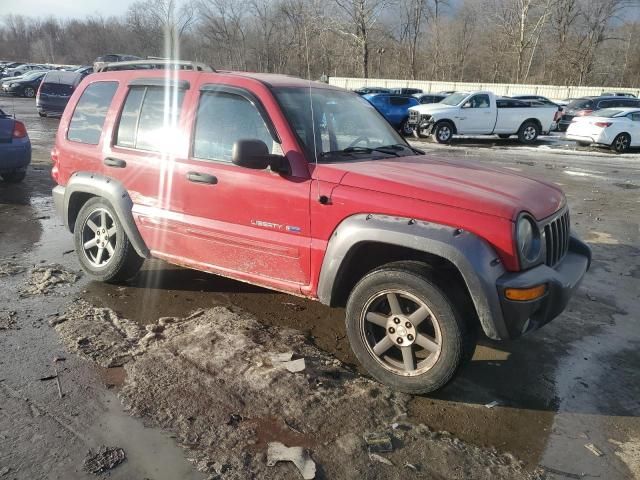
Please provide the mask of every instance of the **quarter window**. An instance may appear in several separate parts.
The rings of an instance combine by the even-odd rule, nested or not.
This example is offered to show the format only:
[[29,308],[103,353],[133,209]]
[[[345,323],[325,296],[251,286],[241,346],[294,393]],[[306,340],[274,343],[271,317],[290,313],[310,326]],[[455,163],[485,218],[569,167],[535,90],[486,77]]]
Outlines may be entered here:
[[243,139],[255,139],[264,141],[272,154],[275,150],[277,145],[271,136],[263,118],[254,104],[246,98],[240,95],[226,92],[203,92],[199,104],[196,121],[193,145],[193,157],[201,159],[231,162],[233,145],[237,141]]
[[640,113],[632,113],[631,116],[632,121],[639,121],[640,123]]
[[118,82],[96,82],[89,85],[82,94],[75,108],[69,127],[67,135],[68,140],[81,143],[97,145],[99,142],[107,112],[118,86]]
[[183,90],[175,90],[162,87],[132,87],[128,94],[121,115],[116,138],[116,145],[143,150],[160,152],[169,149],[175,141],[178,130],[177,124],[184,94]]

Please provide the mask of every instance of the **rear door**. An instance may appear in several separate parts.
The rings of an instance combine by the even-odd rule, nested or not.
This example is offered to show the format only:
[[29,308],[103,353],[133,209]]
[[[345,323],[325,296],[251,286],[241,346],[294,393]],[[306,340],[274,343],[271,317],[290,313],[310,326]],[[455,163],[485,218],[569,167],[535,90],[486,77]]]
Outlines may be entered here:
[[231,164],[231,154],[234,143],[241,139],[259,139],[266,143],[271,153],[282,154],[283,148],[271,119],[257,97],[247,90],[231,86],[203,85],[198,95],[196,113],[193,121],[191,153],[188,159],[175,163],[173,186],[175,193],[176,233],[171,236],[176,238],[167,254],[172,258],[187,258],[201,268],[300,294],[301,287],[310,283],[310,218],[309,209],[310,179],[276,173],[269,170],[252,170]]
[[408,108],[415,104],[410,97],[404,96],[389,96],[389,110],[388,119],[391,124],[395,127],[399,127],[404,120],[408,117]]
[[492,133],[496,122],[496,109],[491,107],[490,96],[487,94],[476,94],[469,98],[461,108],[459,113],[458,124],[458,131],[462,134],[485,134]]
[[105,175],[117,179],[125,186],[134,204],[133,212],[141,234],[150,250],[154,252],[164,252],[172,248],[172,239],[169,234],[171,223],[168,219],[174,208],[172,183],[173,167],[187,151],[179,147],[184,145],[181,126],[183,99],[189,86],[188,82],[148,77],[131,79],[126,89],[120,90],[118,99],[121,106],[118,119],[111,135],[111,144],[105,147],[102,159]]

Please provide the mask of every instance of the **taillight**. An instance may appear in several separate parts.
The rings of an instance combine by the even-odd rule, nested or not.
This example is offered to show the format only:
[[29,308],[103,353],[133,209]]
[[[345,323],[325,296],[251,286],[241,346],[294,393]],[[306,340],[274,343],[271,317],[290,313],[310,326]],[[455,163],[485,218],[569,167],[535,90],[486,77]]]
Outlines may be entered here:
[[38,89],[36,95],[36,102],[39,102],[40,94],[42,87],[43,82],[41,82],[38,87]]
[[598,127],[605,128],[606,128],[612,125],[612,122],[594,122],[594,125]]
[[27,136],[27,130],[24,124],[25,123],[23,123],[19,121],[15,121],[14,125],[13,134],[12,133],[13,138],[18,138],[16,139],[28,137]]
[[581,110],[575,113],[577,114],[575,115],[580,116],[585,116],[589,115],[594,111],[592,110]]

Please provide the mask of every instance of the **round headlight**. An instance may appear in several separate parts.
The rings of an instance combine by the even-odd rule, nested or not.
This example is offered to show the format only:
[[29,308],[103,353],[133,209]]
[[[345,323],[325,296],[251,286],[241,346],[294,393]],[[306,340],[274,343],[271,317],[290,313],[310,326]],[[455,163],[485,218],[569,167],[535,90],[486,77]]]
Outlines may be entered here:
[[529,217],[524,216],[519,219],[517,226],[517,242],[518,248],[521,258],[529,262],[535,261],[540,252],[540,248],[539,233],[537,227]]

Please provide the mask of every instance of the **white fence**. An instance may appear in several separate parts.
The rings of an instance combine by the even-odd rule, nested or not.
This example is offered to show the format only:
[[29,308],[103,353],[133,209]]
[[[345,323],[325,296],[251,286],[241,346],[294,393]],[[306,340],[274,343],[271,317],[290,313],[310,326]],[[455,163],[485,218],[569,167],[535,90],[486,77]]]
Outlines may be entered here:
[[500,95],[508,96],[522,94],[540,95],[559,100],[584,96],[599,95],[605,92],[628,92],[640,97],[640,89],[628,88],[606,87],[562,86],[484,83],[441,82],[387,79],[373,79],[338,77],[329,77],[329,84],[348,89],[355,89],[365,86],[374,86],[388,88],[403,88],[407,87],[423,89],[424,93],[455,90],[460,91],[487,90]]

